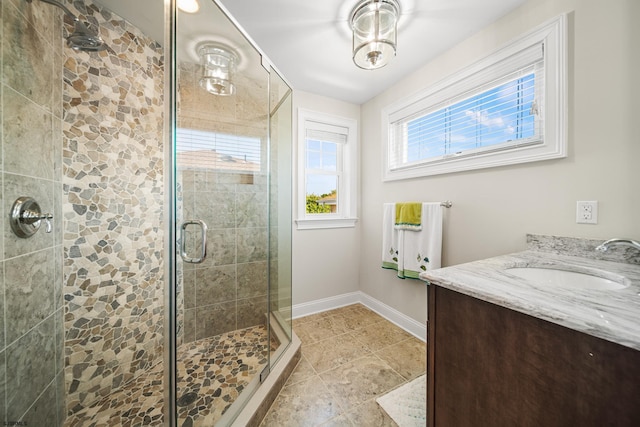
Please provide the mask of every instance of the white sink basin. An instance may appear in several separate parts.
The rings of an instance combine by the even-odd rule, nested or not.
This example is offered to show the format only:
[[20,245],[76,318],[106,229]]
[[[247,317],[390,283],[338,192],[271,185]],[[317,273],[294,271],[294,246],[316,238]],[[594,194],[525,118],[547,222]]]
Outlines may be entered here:
[[618,290],[628,287],[622,280],[616,281],[586,273],[576,272],[550,268],[534,267],[516,267],[505,269],[510,274],[525,279],[537,285],[575,289],[604,290]]

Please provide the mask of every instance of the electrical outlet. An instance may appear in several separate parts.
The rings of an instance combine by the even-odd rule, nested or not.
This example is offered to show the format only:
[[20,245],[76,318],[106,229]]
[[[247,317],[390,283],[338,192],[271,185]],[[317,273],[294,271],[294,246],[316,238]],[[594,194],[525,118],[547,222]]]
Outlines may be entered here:
[[597,224],[598,216],[598,201],[577,201],[576,218],[576,223],[593,224]]

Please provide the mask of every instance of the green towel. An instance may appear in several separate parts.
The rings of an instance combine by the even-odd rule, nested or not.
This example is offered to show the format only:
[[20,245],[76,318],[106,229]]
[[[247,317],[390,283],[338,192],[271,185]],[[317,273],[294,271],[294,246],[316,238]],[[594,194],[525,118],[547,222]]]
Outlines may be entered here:
[[410,202],[406,203],[396,203],[395,207],[396,209],[395,228],[407,230],[420,231],[421,229],[422,203],[418,202]]

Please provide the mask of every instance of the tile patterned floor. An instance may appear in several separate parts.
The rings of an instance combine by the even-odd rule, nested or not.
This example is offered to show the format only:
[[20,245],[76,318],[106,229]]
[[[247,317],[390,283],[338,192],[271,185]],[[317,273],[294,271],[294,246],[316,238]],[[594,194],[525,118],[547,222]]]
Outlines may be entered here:
[[[196,400],[178,407],[178,426],[212,426],[235,400],[241,391],[266,364],[267,336],[265,327],[259,326],[228,333],[184,345],[178,351],[178,401],[189,393],[195,393]],[[118,426],[126,427],[141,426],[163,426],[163,363],[158,363],[147,375],[141,376],[110,396],[67,418],[64,426],[71,427]],[[277,344],[272,341],[270,350],[274,351]]]
[[261,424],[262,427],[306,427],[321,426],[380,427],[396,425],[376,403],[375,399],[425,373],[426,369],[426,344],[360,304],[356,304],[294,320],[294,330],[302,342],[302,358]]

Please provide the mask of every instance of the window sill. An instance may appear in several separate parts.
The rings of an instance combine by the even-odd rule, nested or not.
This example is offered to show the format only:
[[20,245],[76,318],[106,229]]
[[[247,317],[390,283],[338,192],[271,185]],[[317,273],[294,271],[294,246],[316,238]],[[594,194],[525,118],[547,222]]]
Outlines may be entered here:
[[322,229],[337,228],[350,228],[355,227],[355,223],[357,222],[357,218],[322,218],[318,219],[298,219],[295,221],[297,225],[298,230]]

